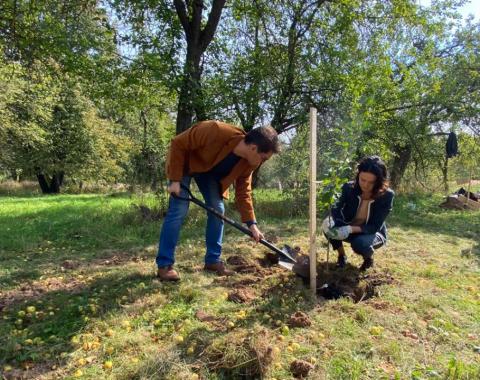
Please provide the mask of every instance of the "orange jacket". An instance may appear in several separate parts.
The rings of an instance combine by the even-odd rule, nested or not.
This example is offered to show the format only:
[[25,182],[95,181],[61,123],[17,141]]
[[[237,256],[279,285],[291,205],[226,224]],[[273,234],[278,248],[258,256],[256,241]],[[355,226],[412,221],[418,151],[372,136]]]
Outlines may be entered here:
[[[199,122],[172,139],[166,162],[166,171],[168,179],[172,181],[181,181],[183,176],[207,172],[225,158],[245,136],[244,131],[232,125],[220,121],[211,120]],[[235,204],[240,213],[243,222],[255,220],[251,191],[252,172],[257,168],[250,165],[247,160],[242,158],[234,167],[230,173],[220,181],[223,198],[228,198],[228,187],[235,182]]]

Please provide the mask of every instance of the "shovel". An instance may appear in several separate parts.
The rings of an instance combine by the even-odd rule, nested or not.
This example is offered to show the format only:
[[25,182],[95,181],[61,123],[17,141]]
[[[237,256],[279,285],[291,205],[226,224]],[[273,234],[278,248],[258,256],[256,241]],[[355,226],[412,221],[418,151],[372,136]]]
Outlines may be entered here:
[[[221,213],[214,209],[208,206],[193,195],[189,188],[182,184],[181,183],[181,188],[187,191],[188,197],[184,197],[178,196],[172,193],[173,197],[181,200],[188,201],[196,204],[217,217],[221,219],[225,222],[236,228],[245,234],[251,237],[253,236],[250,230],[239,223],[227,217]],[[279,265],[292,271],[293,264],[298,260],[293,256],[294,252],[287,245],[282,249],[278,248],[266,240],[264,239],[260,239],[259,242],[277,254],[279,259]]]

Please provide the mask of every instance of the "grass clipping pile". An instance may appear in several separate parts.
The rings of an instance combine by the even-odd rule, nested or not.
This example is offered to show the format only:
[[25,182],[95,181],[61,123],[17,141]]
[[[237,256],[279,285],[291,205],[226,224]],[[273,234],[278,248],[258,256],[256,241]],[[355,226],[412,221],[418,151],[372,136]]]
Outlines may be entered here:
[[264,377],[274,358],[273,348],[271,343],[274,339],[271,332],[263,328],[257,328],[254,332],[246,331],[233,331],[224,339],[216,340],[204,350],[201,356],[202,361],[206,363],[208,368],[213,371],[222,373],[225,378],[244,378],[248,379],[253,378]]

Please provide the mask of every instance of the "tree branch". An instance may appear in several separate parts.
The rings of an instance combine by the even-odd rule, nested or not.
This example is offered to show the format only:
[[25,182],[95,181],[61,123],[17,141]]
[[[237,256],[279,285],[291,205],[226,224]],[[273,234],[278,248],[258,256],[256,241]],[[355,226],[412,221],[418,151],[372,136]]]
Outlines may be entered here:
[[203,51],[207,48],[213,38],[221,16],[221,14],[227,0],[213,0],[212,7],[208,19],[207,23],[205,27],[201,33],[200,39],[200,43]]
[[174,0],[174,4],[177,14],[185,32],[188,38],[191,32],[189,23],[186,9],[185,4],[182,0]]

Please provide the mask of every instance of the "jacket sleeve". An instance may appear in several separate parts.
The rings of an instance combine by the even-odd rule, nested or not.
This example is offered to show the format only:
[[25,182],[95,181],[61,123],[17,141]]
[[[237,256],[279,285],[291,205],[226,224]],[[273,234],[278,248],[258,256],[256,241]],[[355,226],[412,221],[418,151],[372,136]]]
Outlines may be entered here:
[[349,184],[345,183],[342,187],[341,195],[340,196],[335,203],[332,208],[332,216],[335,223],[335,226],[338,227],[346,225],[341,214],[341,209],[345,206],[347,197],[347,193]]
[[189,152],[206,147],[213,141],[215,141],[219,132],[218,124],[206,123],[199,123],[181,133],[172,139],[166,161],[166,170],[167,178],[172,181],[181,181],[184,175],[184,171],[189,154]]
[[237,209],[240,213],[242,222],[244,223],[248,221],[255,221],[255,215],[253,206],[252,195],[252,175],[251,173],[247,176],[242,176],[237,178],[235,182],[235,204]]
[[371,216],[368,222],[361,227],[363,234],[374,234],[380,230],[386,219],[393,207],[393,203],[394,195],[393,191],[389,190],[385,195],[380,206],[376,211],[374,215]]

